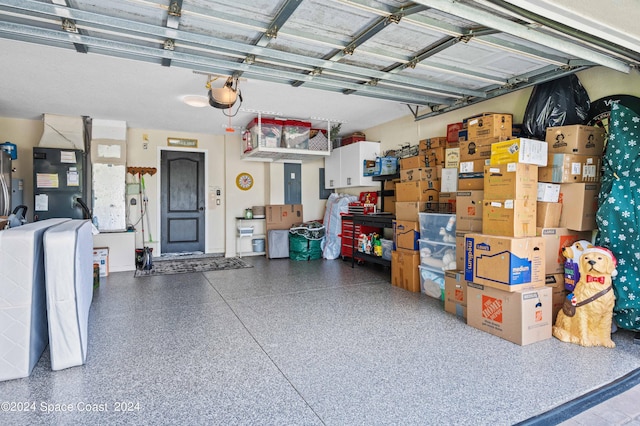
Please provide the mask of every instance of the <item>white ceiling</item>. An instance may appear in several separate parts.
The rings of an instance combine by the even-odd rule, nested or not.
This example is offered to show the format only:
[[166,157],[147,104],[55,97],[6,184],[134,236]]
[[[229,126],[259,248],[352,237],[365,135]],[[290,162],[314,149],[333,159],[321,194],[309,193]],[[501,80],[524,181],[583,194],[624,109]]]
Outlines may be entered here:
[[[640,64],[640,35],[631,16],[640,14],[637,0],[596,1],[548,0],[417,0],[413,2],[394,0],[153,0],[0,0],[0,58],[3,68],[0,84],[0,116],[39,119],[46,113],[126,121],[129,127],[223,135],[230,122],[221,109],[189,107],[180,101],[183,95],[207,95],[205,86],[211,75],[239,75],[243,102],[237,115],[231,119],[231,126],[240,129],[261,111],[265,114],[307,119],[313,117],[343,121],[342,134],[365,129],[412,113],[419,118],[458,108],[600,64],[624,72]],[[64,31],[61,24],[67,17],[79,32]],[[172,5],[180,7],[179,16],[169,13]],[[167,39],[175,43],[173,51],[165,48]],[[276,27],[277,37],[265,36]],[[221,87],[224,77],[211,84]],[[609,10],[605,18],[600,11]]]

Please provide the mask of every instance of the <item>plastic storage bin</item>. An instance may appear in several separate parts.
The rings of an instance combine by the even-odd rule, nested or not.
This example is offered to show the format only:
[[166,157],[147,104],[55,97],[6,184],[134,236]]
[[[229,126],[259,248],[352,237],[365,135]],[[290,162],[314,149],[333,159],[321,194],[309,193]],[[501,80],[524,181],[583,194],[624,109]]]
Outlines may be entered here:
[[312,123],[294,120],[285,120],[283,127],[282,147],[297,149],[308,149],[309,139],[311,127]]
[[420,238],[422,239],[447,243],[455,243],[456,219],[456,214],[429,213],[419,212],[420,234]]
[[456,269],[456,243],[449,243],[439,242],[423,239],[419,239],[419,243],[420,259],[421,265],[443,271]]
[[444,272],[426,266],[420,265],[419,267],[421,292],[431,297],[444,301],[445,286],[444,281],[445,277]]
[[388,239],[380,239],[382,247],[382,257],[383,259],[391,261],[391,257],[393,248],[393,241]]
[[264,147],[268,147],[273,148],[280,147],[281,142],[284,122],[283,120],[279,120],[267,118],[262,118],[258,124],[258,118],[256,117],[247,125],[247,129],[250,131],[251,141],[251,145],[253,148]]
[[252,242],[252,246],[253,252],[259,253],[260,252],[264,252],[265,250],[265,240],[262,238],[258,239],[253,239]]

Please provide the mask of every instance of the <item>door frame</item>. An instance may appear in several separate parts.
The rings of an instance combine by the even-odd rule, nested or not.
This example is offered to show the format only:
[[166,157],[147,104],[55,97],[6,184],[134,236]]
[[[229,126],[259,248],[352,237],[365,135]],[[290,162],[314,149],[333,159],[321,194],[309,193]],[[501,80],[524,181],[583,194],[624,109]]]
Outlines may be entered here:
[[205,247],[205,253],[209,253],[208,234],[208,218],[209,208],[208,204],[209,190],[209,177],[208,150],[204,149],[190,148],[176,148],[165,146],[159,146],[157,153],[158,172],[157,175],[157,194],[155,206],[156,210],[156,232],[159,237],[157,242],[158,246],[158,253],[162,253],[161,241],[162,239],[160,233],[162,228],[161,223],[161,199],[162,185],[161,172],[162,174],[161,165],[162,151],[185,152],[190,152],[203,153],[204,157],[204,180],[203,185],[205,189],[205,208],[204,227],[205,239],[204,243]]

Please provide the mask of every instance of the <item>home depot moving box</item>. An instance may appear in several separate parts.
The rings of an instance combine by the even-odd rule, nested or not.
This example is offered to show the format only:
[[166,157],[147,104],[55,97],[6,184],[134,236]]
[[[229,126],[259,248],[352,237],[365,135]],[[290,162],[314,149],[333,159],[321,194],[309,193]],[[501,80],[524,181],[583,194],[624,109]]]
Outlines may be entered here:
[[467,287],[467,283],[464,278],[464,271],[445,271],[445,283],[444,306],[445,311],[463,318],[467,318],[467,303],[466,299]]
[[549,153],[556,153],[579,154],[594,156],[600,156],[603,154],[606,132],[604,128],[594,126],[578,125],[567,125],[569,126],[549,127],[546,128],[546,140],[549,145]]
[[391,270],[392,285],[405,289],[412,292],[420,292],[420,282],[419,267],[420,261],[419,252],[410,250],[399,249],[392,251]]
[[484,191],[482,190],[474,190],[470,191],[458,191],[456,194],[456,229],[458,230],[474,232],[482,232],[483,205]]
[[565,298],[569,292],[565,290],[564,274],[547,274],[545,278],[545,285],[552,289],[552,316],[554,324],[558,313],[562,308],[563,303]]
[[576,241],[581,240],[591,241],[592,231],[576,231],[565,228],[554,227],[552,228],[536,228],[536,235],[545,238],[545,270],[547,274],[564,273],[564,268],[565,258],[562,254],[562,249],[571,245]]
[[544,286],[545,280],[545,254],[544,239],[540,237],[517,238],[479,234],[465,234],[465,280],[508,291],[515,291],[535,287]]
[[560,221],[560,227],[564,227],[578,231],[593,230],[597,228],[595,217],[598,206],[598,202],[599,184],[593,183],[567,183],[561,184],[559,201],[562,203],[562,209]]
[[548,155],[547,166],[539,168],[538,174],[538,178],[540,182],[562,183],[599,182],[600,178],[601,157],[573,154],[554,153]]
[[493,200],[502,199],[523,199],[536,200],[538,189],[538,167],[534,165],[518,163],[506,163],[508,164],[490,165],[484,167],[484,195],[485,199]]
[[483,208],[482,233],[490,235],[498,235],[514,237],[520,237],[535,236],[537,200],[533,199],[497,200],[489,200],[485,199],[483,202]]
[[544,286],[533,289],[511,292],[504,291],[494,288],[474,283],[468,283],[467,294],[467,324],[484,331],[520,345],[526,345],[551,338],[552,326],[555,320],[552,316],[552,288]]

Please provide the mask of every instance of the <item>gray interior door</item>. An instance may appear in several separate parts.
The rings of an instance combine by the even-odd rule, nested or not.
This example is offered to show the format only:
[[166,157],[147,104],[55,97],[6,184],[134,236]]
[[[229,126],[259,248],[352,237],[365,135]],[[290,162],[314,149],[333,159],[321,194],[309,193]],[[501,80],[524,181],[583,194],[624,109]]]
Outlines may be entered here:
[[169,151],[163,150],[161,156],[161,253],[201,252],[205,251],[205,208],[204,153],[193,152]]
[[301,164],[285,163],[284,168],[285,200],[285,204],[301,204]]

